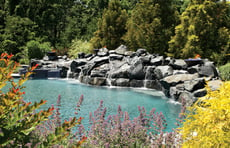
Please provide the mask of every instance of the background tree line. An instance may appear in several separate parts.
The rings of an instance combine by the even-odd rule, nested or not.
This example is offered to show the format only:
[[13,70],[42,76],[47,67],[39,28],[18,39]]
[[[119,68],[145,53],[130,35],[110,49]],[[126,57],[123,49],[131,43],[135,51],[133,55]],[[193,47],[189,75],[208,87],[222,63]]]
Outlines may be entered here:
[[81,48],[85,50],[85,44],[89,51],[94,48],[100,48],[105,46],[111,50],[116,48],[121,44],[127,45],[131,50],[135,50],[139,48],[145,48],[151,53],[156,53],[171,56],[178,58],[191,58],[198,54],[204,57],[211,58],[222,64],[227,62],[227,55],[230,54],[230,5],[228,1],[210,0],[52,0],[48,1],[42,0],[0,0],[0,52],[6,52],[18,55],[18,58],[24,58],[29,59],[35,56],[28,56],[34,50],[43,53],[51,48],[58,49],[64,52],[74,53],[70,56],[76,56],[76,54]]

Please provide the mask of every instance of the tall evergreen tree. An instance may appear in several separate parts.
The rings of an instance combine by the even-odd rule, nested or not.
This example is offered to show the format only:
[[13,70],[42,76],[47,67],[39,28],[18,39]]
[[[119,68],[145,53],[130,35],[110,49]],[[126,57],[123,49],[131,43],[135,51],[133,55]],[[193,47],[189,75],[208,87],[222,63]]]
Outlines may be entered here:
[[170,40],[170,36],[173,35],[173,30],[177,23],[178,19],[178,12],[176,11],[176,7],[174,7],[173,2],[172,0],[140,0],[140,1],[136,6],[133,11],[131,17],[128,21],[127,26],[127,33],[124,37],[125,40],[128,45],[131,49],[135,50],[138,48],[144,48],[148,49],[149,52],[154,53],[158,53],[162,54],[167,51],[168,47],[168,43],[166,43]]
[[94,37],[91,39],[92,45],[93,43],[94,48],[99,48],[105,46],[109,49],[114,49],[124,42],[121,38],[125,34],[126,30],[125,27],[128,16],[125,10],[122,9],[119,0],[111,0],[109,3],[108,7],[109,8],[104,10],[102,17],[99,21],[98,29],[95,33]]
[[180,18],[181,22],[175,29],[175,36],[170,39],[169,46],[169,56],[173,56],[177,58],[189,58],[193,57],[197,54],[199,54],[203,57],[210,57],[214,53],[222,53],[220,51],[229,52],[230,30],[229,32],[230,24],[230,12],[229,6],[225,1],[211,0],[191,0],[191,2],[184,12],[182,14]]

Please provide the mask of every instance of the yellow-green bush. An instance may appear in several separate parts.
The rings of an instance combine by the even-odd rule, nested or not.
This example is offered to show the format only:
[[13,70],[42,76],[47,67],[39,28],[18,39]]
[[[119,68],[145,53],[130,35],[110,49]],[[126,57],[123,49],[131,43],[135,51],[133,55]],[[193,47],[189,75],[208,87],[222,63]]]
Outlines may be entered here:
[[208,87],[208,94],[204,97],[199,99],[193,106],[189,108],[189,112],[181,128],[181,133],[183,137],[183,147],[191,147],[198,148],[206,147],[204,148],[215,147],[230,147],[230,81],[226,81],[219,89],[220,90],[212,91]]
[[69,57],[76,58],[78,57],[78,53],[82,52],[87,53],[91,53],[92,51],[92,44],[90,42],[79,40],[74,40],[71,47],[70,48],[69,52],[68,53]]
[[229,81],[230,79],[230,63],[228,63],[220,67],[219,68],[220,73],[222,80],[224,80]]

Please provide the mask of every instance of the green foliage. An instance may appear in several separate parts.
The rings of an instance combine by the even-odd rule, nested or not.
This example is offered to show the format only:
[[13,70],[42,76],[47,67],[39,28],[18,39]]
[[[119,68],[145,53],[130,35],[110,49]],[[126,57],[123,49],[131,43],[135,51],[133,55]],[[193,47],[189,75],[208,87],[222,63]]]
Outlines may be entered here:
[[120,1],[116,0],[111,0],[109,3],[108,7],[109,8],[104,10],[102,17],[99,21],[98,26],[99,29],[94,33],[94,37],[91,40],[92,43],[94,48],[100,48],[106,46],[108,49],[112,49],[111,50],[116,48],[124,42],[121,38],[124,35],[126,31],[125,27],[128,16],[125,9],[124,11],[121,7]]
[[49,44],[50,43],[44,43],[40,44],[38,41],[32,40],[33,41],[29,41],[26,46],[27,48],[28,54],[28,58],[30,59],[35,58],[42,59],[46,53],[46,52],[51,50],[51,48]]
[[133,10],[131,17],[128,21],[127,26],[127,32],[125,36],[124,35],[124,39],[128,45],[131,49],[135,50],[139,48],[145,48],[150,51],[148,52],[162,54],[167,51],[168,47],[167,41],[168,42],[169,40],[171,35],[173,35],[174,26],[177,25],[178,17],[178,13],[176,10],[176,8],[171,0],[162,1],[154,0],[140,0],[140,3],[137,3],[136,6]]
[[222,80],[229,81],[230,81],[230,63],[228,63],[224,65],[219,67],[220,75],[222,79]]
[[74,40],[72,46],[70,48],[68,53],[69,57],[76,58],[78,57],[78,53],[82,52],[87,53],[92,53],[92,44],[90,42],[79,40],[75,39],[77,40]]
[[4,34],[2,34],[2,39],[0,44],[0,48],[4,49],[4,51],[10,54],[11,53],[15,54],[23,50],[23,46],[24,46],[26,42],[34,38],[35,36],[34,30],[36,26],[29,18],[23,18],[16,16],[7,16],[6,19],[5,25],[6,25],[4,29]]
[[198,54],[202,57],[210,57],[213,53],[213,58],[220,61],[217,62],[221,63],[222,57],[217,57],[216,54],[223,54],[229,52],[229,45],[230,33],[228,28],[230,27],[230,21],[229,17],[230,13],[229,5],[222,1],[213,1],[209,0],[199,1],[193,0],[189,5],[180,17],[181,22],[175,29],[175,36],[173,36],[169,42],[169,55],[178,58],[191,58]]
[[[52,107],[45,111],[41,111],[40,113],[33,112],[47,101],[42,100],[38,103],[31,105],[31,102],[27,103],[22,100],[22,95],[25,93],[20,91],[23,87],[22,85],[28,78],[28,76],[33,72],[28,72],[25,76],[18,81],[16,84],[11,77],[11,75],[18,65],[13,61],[10,60],[12,55],[2,54],[0,61],[1,65],[0,66],[0,87],[1,89],[8,84],[6,83],[10,81],[11,87],[8,92],[4,93],[0,91],[1,96],[0,103],[0,146],[12,145],[13,147],[22,144],[28,140],[28,135],[34,130],[37,125],[41,124],[42,121],[47,120],[52,113]],[[35,68],[34,66],[31,70]]]
[[181,133],[183,136],[183,147],[229,147],[230,143],[230,111],[229,113],[230,105],[230,82],[228,81],[221,86],[219,90],[213,91],[208,87],[208,93],[205,97],[201,98],[189,109],[190,111],[187,116],[181,128]]
[[[36,110],[41,106],[47,102],[42,100],[33,104],[30,102],[25,102],[23,99],[23,94],[26,93],[21,91],[23,88],[23,84],[33,72],[37,65],[29,69],[29,71],[16,83],[11,76],[11,75],[18,66],[19,64],[11,60],[12,54],[10,55],[3,53],[0,59],[0,109],[0,147],[39,147],[44,147],[65,146],[62,144],[66,144],[66,139],[70,138],[71,128],[80,123],[82,118],[77,119],[75,117],[69,121],[65,121],[64,123],[56,125],[52,131],[36,128],[51,120],[49,118],[53,113],[54,107],[49,108],[46,110],[42,110],[39,112]],[[79,147],[85,139],[84,137],[79,141],[75,139],[75,143],[71,143],[76,147]],[[7,85],[11,85],[8,92],[3,92],[1,89]],[[40,139],[41,134],[46,139]],[[39,135],[36,135],[36,132],[39,132]],[[54,123],[50,122],[50,124]]]

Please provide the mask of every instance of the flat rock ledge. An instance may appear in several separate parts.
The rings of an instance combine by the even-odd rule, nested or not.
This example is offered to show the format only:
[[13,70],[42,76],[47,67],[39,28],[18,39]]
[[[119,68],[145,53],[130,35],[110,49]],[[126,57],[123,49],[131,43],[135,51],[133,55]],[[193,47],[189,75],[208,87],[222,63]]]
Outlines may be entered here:
[[149,54],[146,49],[139,49],[135,52],[129,51],[125,45],[122,45],[114,50],[108,50],[105,48],[95,50],[95,54],[91,54],[79,53],[78,59],[62,61],[62,65],[59,63],[45,61],[45,65],[41,60],[32,60],[33,65],[35,63],[48,67],[52,67],[52,64],[56,64],[65,73],[62,77],[66,76],[70,78],[77,79],[82,83],[91,85],[104,86],[135,87],[144,87],[163,91],[166,96],[180,102],[184,98],[188,106],[192,104],[198,99],[196,98],[205,96],[207,92],[204,88],[207,81],[212,90],[217,90],[222,83],[219,76],[219,73],[213,62],[212,62],[207,59],[176,59],[168,57],[164,57],[156,54]]

